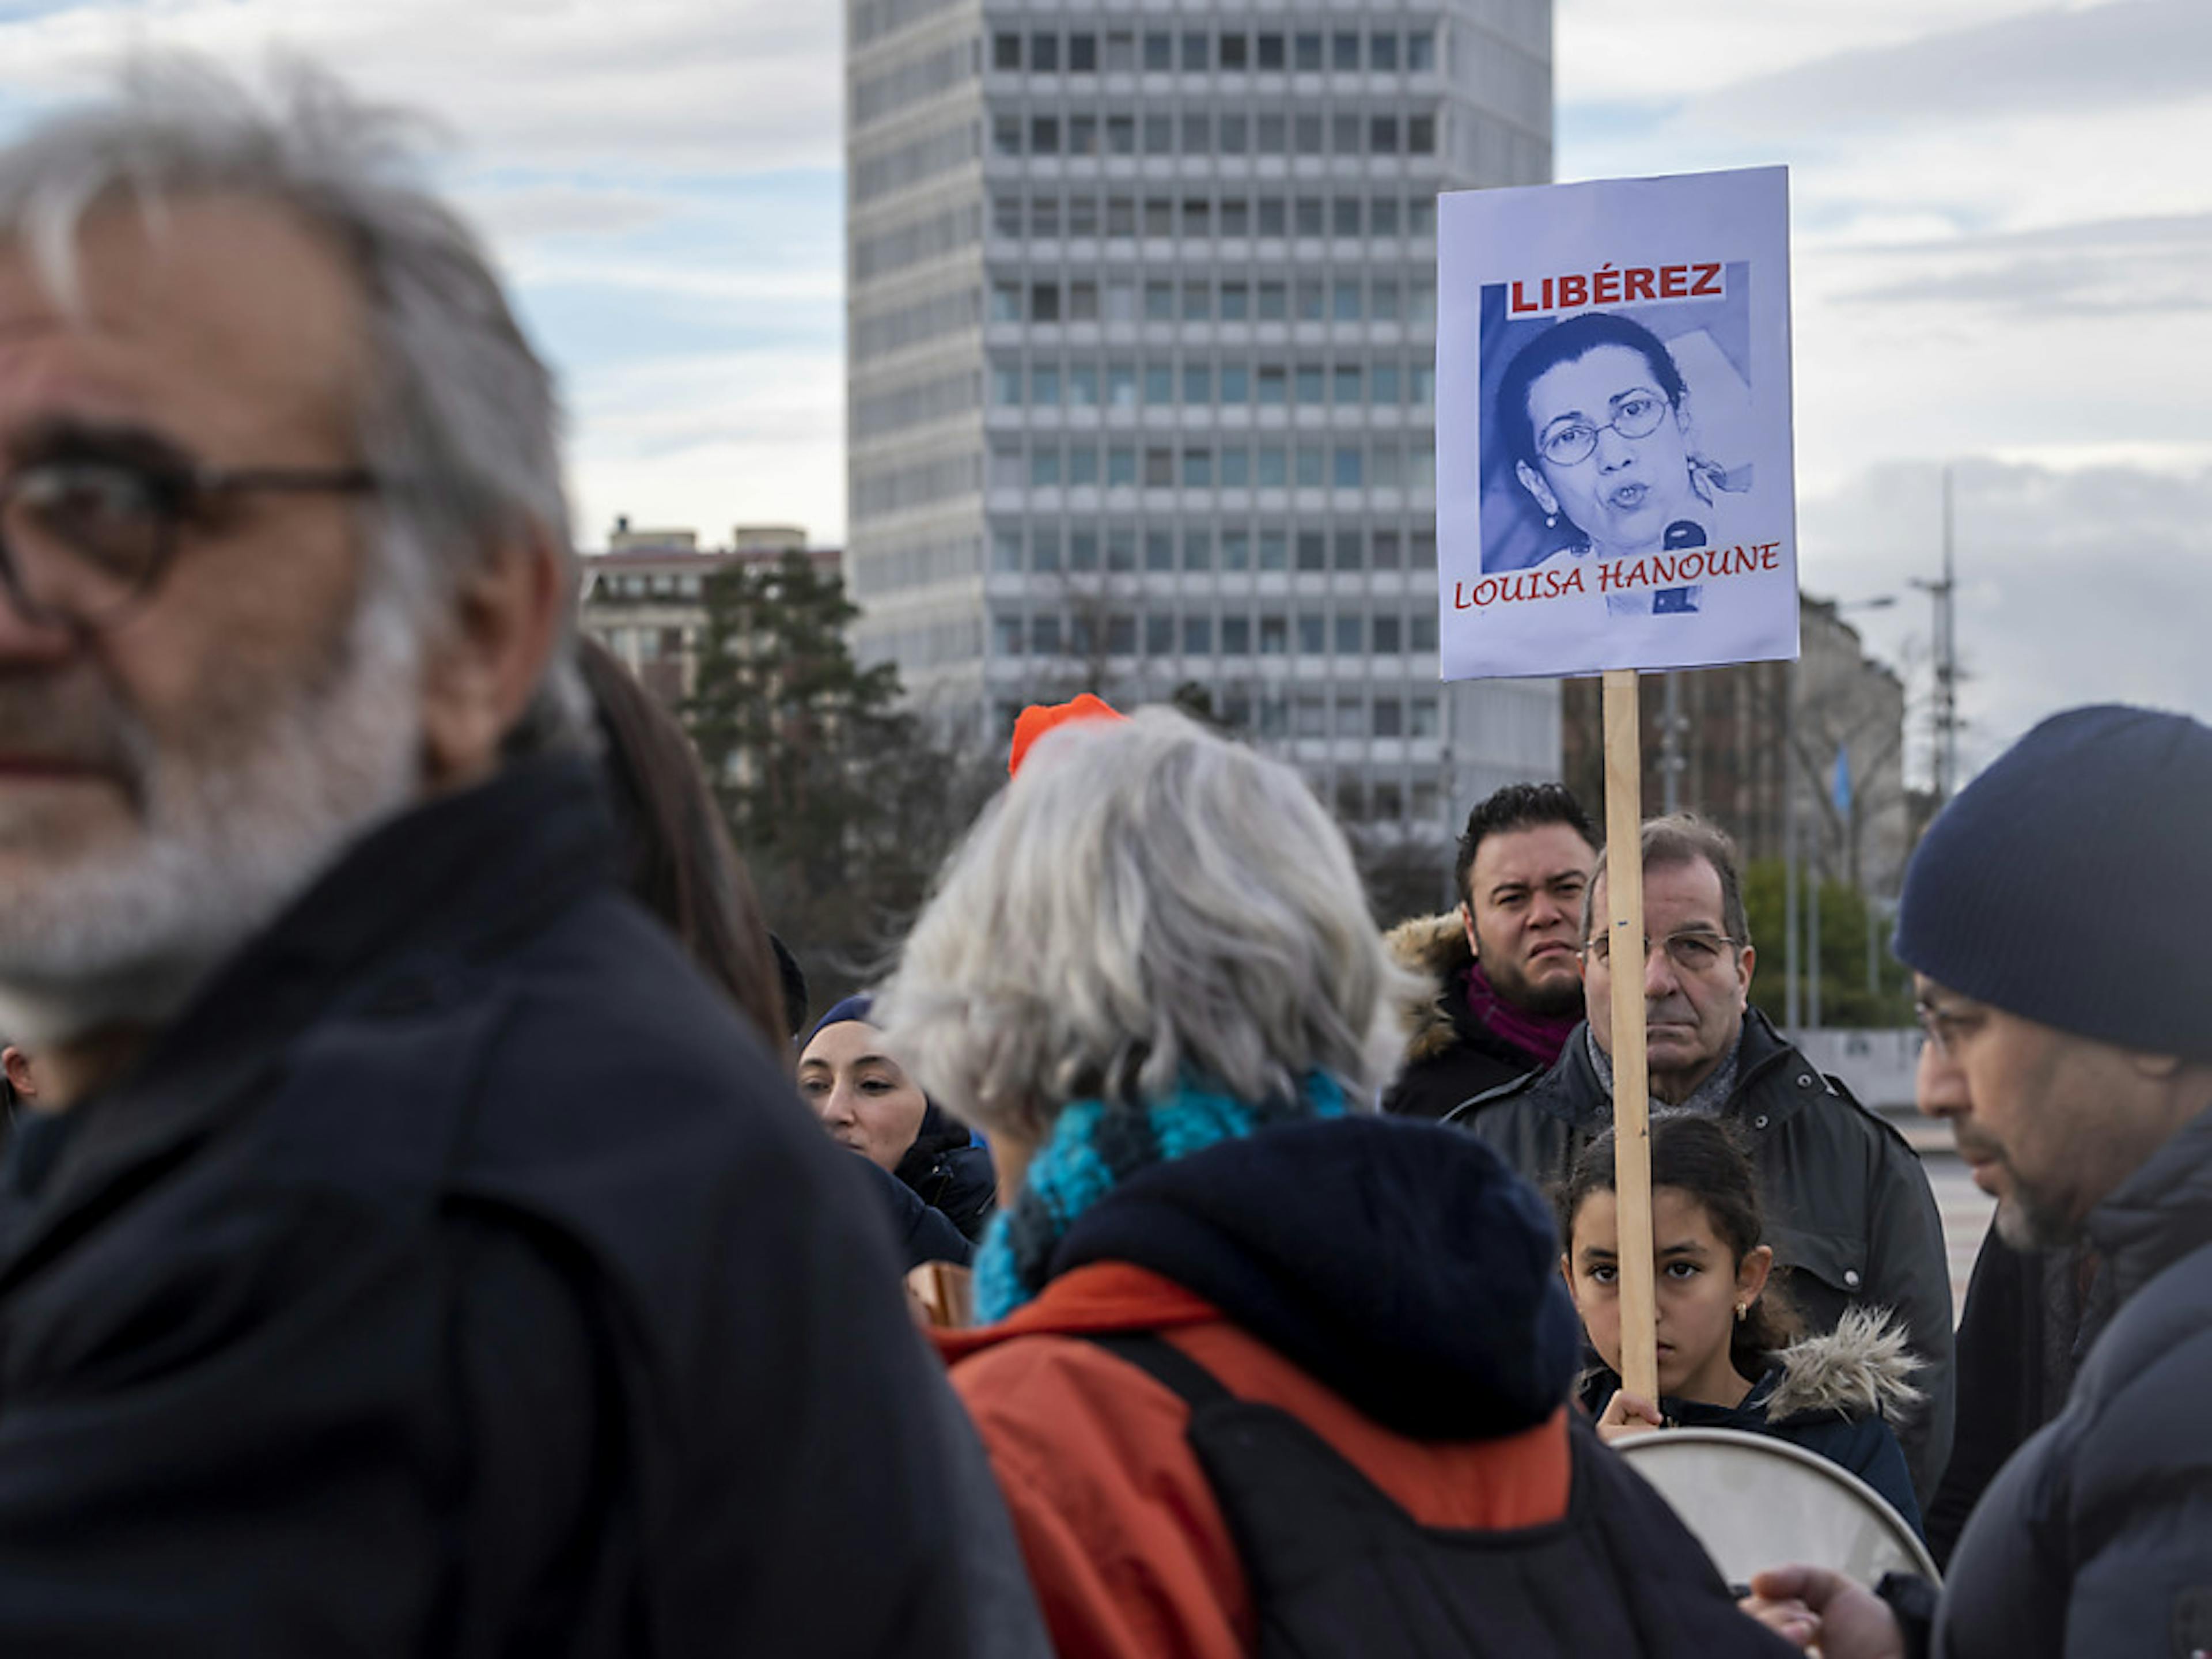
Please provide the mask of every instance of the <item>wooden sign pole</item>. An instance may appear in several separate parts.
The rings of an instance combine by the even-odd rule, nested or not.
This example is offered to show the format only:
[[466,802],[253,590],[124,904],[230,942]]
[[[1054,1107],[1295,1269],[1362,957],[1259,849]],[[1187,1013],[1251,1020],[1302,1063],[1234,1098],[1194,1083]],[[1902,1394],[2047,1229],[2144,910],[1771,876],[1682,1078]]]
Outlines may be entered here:
[[1612,983],[1611,1015],[1621,1377],[1625,1390],[1656,1402],[1656,1297],[1650,1181],[1645,1014],[1644,916],[1641,853],[1640,714],[1637,670],[1607,670],[1603,676],[1608,952]]

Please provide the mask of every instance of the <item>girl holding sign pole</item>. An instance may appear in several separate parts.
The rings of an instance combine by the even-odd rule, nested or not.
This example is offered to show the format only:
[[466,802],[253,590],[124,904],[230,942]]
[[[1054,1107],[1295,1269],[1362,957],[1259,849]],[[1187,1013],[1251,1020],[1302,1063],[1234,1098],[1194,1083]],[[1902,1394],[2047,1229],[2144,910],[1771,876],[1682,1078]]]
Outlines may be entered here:
[[1834,1333],[1806,1338],[1771,1275],[1774,1252],[1760,1242],[1763,1221],[1753,1167],[1726,1126],[1711,1116],[1678,1112],[1655,1115],[1650,1136],[1657,1290],[1659,1401],[1643,1401],[1620,1389],[1620,1324],[1612,1133],[1601,1135],[1577,1158],[1557,1204],[1567,1253],[1562,1263],[1591,1344],[1605,1365],[1585,1377],[1581,1395],[1607,1440],[1668,1426],[1729,1428],[1784,1438],[1850,1471],[1887,1500],[1917,1533],[1922,1522],[1903,1453],[1890,1423],[1921,1402],[1902,1334],[1882,1310],[1849,1310]]

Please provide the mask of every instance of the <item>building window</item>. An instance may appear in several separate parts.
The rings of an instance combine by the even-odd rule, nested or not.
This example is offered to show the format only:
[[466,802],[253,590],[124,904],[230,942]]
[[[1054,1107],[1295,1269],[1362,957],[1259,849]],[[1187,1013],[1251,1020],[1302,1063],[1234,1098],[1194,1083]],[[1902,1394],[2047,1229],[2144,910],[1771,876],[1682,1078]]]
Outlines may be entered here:
[[1186,155],[1203,155],[1212,153],[1212,123],[1210,115],[1200,113],[1185,113],[1182,125],[1182,152]]
[[1355,694],[1340,693],[1334,706],[1334,735],[1340,738],[1360,738],[1366,735],[1367,713],[1363,700]]
[[1257,216],[1259,234],[1268,237],[1281,237],[1286,231],[1285,202],[1280,198],[1261,198],[1257,204]]
[[1024,630],[1022,619],[1018,616],[998,615],[994,617],[994,654],[1002,657],[1018,657],[1023,654]]
[[1303,738],[1323,738],[1328,734],[1328,705],[1326,697],[1315,694],[1304,694],[1294,696],[1292,708],[1292,735]]
[[1297,616],[1297,648],[1301,654],[1319,656],[1326,651],[1326,618],[1320,613],[1306,612]]
[[1395,655],[1401,652],[1401,620],[1395,616],[1376,616],[1371,623],[1370,641],[1372,650],[1376,654]]
[[1145,234],[1148,238],[1164,239],[1173,235],[1174,204],[1169,198],[1146,198],[1145,204]]
[[1410,623],[1410,647],[1415,653],[1431,653],[1437,649],[1437,620],[1434,613],[1421,613],[1412,617]]
[[1295,116],[1292,127],[1294,148],[1297,155],[1317,157],[1324,153],[1324,118],[1318,113],[1303,113]]
[[1436,118],[1429,113],[1408,116],[1406,125],[1406,149],[1408,154],[1424,155],[1434,154],[1436,149]]
[[1280,281],[1263,281],[1259,284],[1257,313],[1261,320],[1283,320],[1287,315],[1287,291],[1285,284]]
[[1224,617],[1221,623],[1221,647],[1224,656],[1249,656],[1251,648],[1250,618],[1242,616]]
[[1324,486],[1326,480],[1324,452],[1317,447],[1300,445],[1296,453],[1295,481],[1298,488],[1318,489]]
[[1133,70],[1136,63],[1135,38],[1133,32],[1123,30],[1108,32],[1105,41],[1105,66],[1109,73],[1125,73]]
[[1224,113],[1218,117],[1217,127],[1218,147],[1223,155],[1237,155],[1247,154],[1249,148],[1249,120],[1245,115],[1239,113]]
[[1039,572],[1056,572],[1061,568],[1060,532],[1056,527],[1041,527],[1032,531],[1031,540],[1032,568]]
[[1018,115],[1005,114],[994,118],[993,131],[993,146],[994,154],[1005,157],[1018,157],[1022,153],[1022,131],[1020,118]]
[[1181,44],[1182,69],[1187,73],[1205,72],[1209,69],[1211,39],[1207,33],[1188,32],[1182,35]]
[[1038,116],[1032,118],[1030,128],[1030,148],[1032,155],[1048,155],[1059,154],[1060,129],[1057,117]]
[[1243,364],[1223,364],[1219,376],[1219,400],[1224,406],[1245,405],[1249,400],[1249,369]]
[[1182,455],[1182,485],[1188,489],[1210,489],[1212,485],[1212,452],[1206,448],[1185,449]]
[[1066,153],[1072,156],[1096,156],[1099,152],[1097,120],[1093,115],[1079,114],[1070,116],[1068,120]]
[[1030,402],[1039,407],[1056,407],[1060,402],[1060,372],[1057,365],[1037,365],[1031,370]]
[[1109,154],[1126,156],[1135,154],[1136,128],[1134,117],[1125,115],[1109,116],[1106,124],[1106,147]]
[[1263,72],[1280,72],[1286,67],[1285,37],[1279,32],[1263,32],[1257,34],[1255,40],[1255,59],[1257,69]]
[[1072,487],[1095,487],[1098,479],[1098,458],[1097,450],[1088,446],[1072,447],[1067,453],[1066,483]]
[[1318,572],[1327,568],[1327,543],[1323,532],[1316,530],[1298,532],[1297,539],[1297,568],[1302,571]]
[[994,368],[992,373],[992,403],[996,407],[1019,407],[1023,400],[1022,374],[1018,368],[1000,366]]
[[1358,238],[1361,234],[1362,204],[1360,198],[1350,197],[1337,197],[1332,202],[1332,234],[1340,238]]
[[1339,405],[1357,405],[1361,400],[1362,370],[1356,365],[1340,365],[1334,369],[1333,376],[1333,401]]
[[1282,571],[1287,568],[1288,557],[1287,533],[1281,530],[1263,530],[1260,536],[1260,569],[1267,571]]
[[1035,616],[1031,618],[1030,654],[1043,657],[1053,657],[1060,654],[1061,641],[1060,618],[1056,614]]
[[1070,407],[1096,408],[1098,401],[1097,368],[1095,364],[1079,363],[1069,366],[1066,382],[1066,402]]
[[1338,614],[1334,622],[1334,649],[1339,655],[1353,655],[1364,654],[1364,618],[1357,613]]
[[1371,153],[1381,155],[1395,155],[1399,149],[1400,128],[1398,117],[1392,114],[1380,114],[1370,117],[1369,130],[1369,148]]
[[1243,71],[1249,67],[1249,38],[1242,33],[1223,33],[1218,40],[1218,65],[1223,71]]
[[1324,233],[1324,207],[1322,199],[1317,198],[1300,198],[1295,204],[1295,230],[1297,236],[1304,239],[1319,239]]
[[1185,655],[1211,655],[1212,651],[1212,617],[1203,616],[1188,616],[1184,618],[1182,630],[1182,649]]
[[1133,615],[1117,614],[1109,617],[1107,632],[1107,647],[1109,656],[1133,656],[1136,652],[1136,622]]
[[[1225,281],[1221,284],[1219,297],[1219,314],[1221,320],[1227,322],[1240,322],[1247,319],[1249,313],[1249,288],[1247,283],[1241,281]],[[1224,212],[1230,204],[1224,204]]]
[[1318,73],[1322,69],[1322,36],[1317,32],[1301,32],[1295,35],[1293,44],[1293,61],[1296,70],[1302,73]]
[[1000,237],[1018,238],[1023,234],[1023,202],[1020,197],[1003,197],[994,199],[993,226],[994,234]]
[[1263,656],[1277,656],[1288,654],[1288,633],[1286,618],[1280,613],[1263,614],[1260,620],[1260,653]]
[[1109,488],[1133,488],[1137,482],[1137,465],[1135,452],[1132,447],[1118,446],[1109,447],[1106,453],[1106,483]]
[[994,569],[1002,573],[1018,573],[1024,568],[1022,537],[1018,532],[1001,530],[994,532],[993,540],[994,554]]
[[[1182,289],[1182,319],[1186,322],[1201,322],[1210,319],[1212,296],[1211,284],[1205,280],[1186,281]],[[1186,222],[1189,217],[1189,209],[1194,205],[1203,210],[1205,203],[1191,204],[1186,203]]]
[[1250,555],[1250,532],[1242,530],[1224,531],[1222,537],[1222,568],[1230,571],[1243,571],[1249,568]]
[[1379,362],[1370,366],[1369,384],[1370,396],[1373,404],[1378,406],[1395,406],[1400,401],[1400,373],[1397,364]]
[[1033,284],[1030,297],[1030,319],[1036,323],[1057,323],[1060,319],[1060,291],[1056,283]]
[[1031,450],[1029,482],[1031,488],[1055,488],[1060,483],[1060,452],[1056,447],[1041,446]]
[[1212,401],[1212,372],[1210,365],[1203,363],[1186,363],[1182,374],[1182,401],[1186,405],[1198,407],[1210,406]]
[[1146,154],[1156,155],[1172,154],[1174,131],[1172,117],[1164,114],[1149,114],[1144,119],[1144,147]]
[[1206,571],[1212,568],[1212,550],[1210,532],[1202,529],[1194,529],[1185,532],[1183,568],[1188,571]]
[[1174,400],[1174,371],[1171,363],[1148,363],[1146,367],[1146,402],[1148,406],[1163,407],[1171,404]]
[[999,71],[1018,71],[1022,66],[1022,46],[1020,34],[1013,33],[1000,33],[994,36],[994,69]]
[[1132,198],[1126,197],[1109,197],[1106,205],[1105,233],[1109,238],[1129,239],[1134,237],[1136,231],[1135,204]]
[[1409,544],[1410,553],[1408,568],[1415,569],[1434,569],[1437,563],[1434,532],[1423,530],[1412,532]]
[[1107,544],[1108,570],[1115,572],[1130,572],[1136,568],[1136,533],[1133,527],[1121,526],[1109,528]]
[[1398,235],[1400,217],[1398,200],[1394,198],[1379,198],[1370,202],[1367,210],[1370,234],[1378,238],[1389,238]]
[[1099,562],[1098,538],[1095,530],[1076,530],[1070,534],[1068,551],[1068,565],[1071,571],[1080,572],[1097,571]]
[[1219,234],[1224,238],[1243,238],[1249,234],[1249,204],[1243,198],[1224,198],[1221,203],[1218,221]]
[[1147,32],[1144,37],[1144,68],[1149,72],[1164,72],[1171,70],[1173,66],[1173,36],[1165,31]]
[[1093,197],[1083,195],[1070,198],[1068,204],[1066,230],[1069,237],[1091,238],[1097,236],[1098,227],[1097,199]]
[[1093,33],[1074,33],[1067,37],[1067,70],[1073,74],[1093,74],[1097,67],[1097,38]]
[[1332,118],[1331,149],[1338,156],[1358,156],[1361,152],[1362,122],[1358,113],[1340,112]]
[[1297,284],[1296,307],[1297,320],[1315,323],[1325,320],[1327,287],[1319,278],[1303,278]]
[[1419,696],[1410,699],[1408,728],[1410,735],[1419,738],[1437,736],[1440,731],[1439,704],[1435,697]]
[[1408,33],[1405,39],[1407,70],[1416,73],[1431,71],[1435,67],[1435,36],[1432,31],[1422,30]]
[[1398,36],[1394,33],[1377,32],[1370,35],[1369,42],[1369,66],[1371,71],[1381,73],[1395,72],[1399,64]]
[[1358,530],[1339,530],[1334,536],[1334,568],[1342,571],[1356,571],[1364,568],[1364,537]]
[[1173,535],[1164,528],[1147,531],[1146,539],[1146,567],[1148,570],[1158,572],[1172,571],[1175,567]]
[[1174,648],[1174,617],[1170,613],[1155,612],[1146,616],[1146,654],[1153,657],[1165,657],[1172,654]]
[[1285,118],[1280,115],[1261,113],[1255,118],[1255,153],[1263,155],[1282,155],[1288,152],[1288,129]]
[[1339,323],[1359,321],[1362,316],[1362,289],[1360,282],[1355,280],[1339,280],[1334,286],[1332,316]]
[[1255,486],[1263,489],[1279,489],[1285,487],[1288,482],[1285,449],[1279,446],[1261,446],[1255,453]]

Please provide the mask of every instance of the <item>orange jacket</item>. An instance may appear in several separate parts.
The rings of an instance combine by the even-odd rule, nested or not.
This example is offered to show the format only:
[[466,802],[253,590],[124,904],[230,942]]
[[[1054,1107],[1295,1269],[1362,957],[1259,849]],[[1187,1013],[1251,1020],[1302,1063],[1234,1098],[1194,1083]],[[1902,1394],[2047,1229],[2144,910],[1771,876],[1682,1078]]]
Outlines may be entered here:
[[1565,1408],[1538,1426],[1488,1441],[1423,1443],[1385,1429],[1232,1324],[1208,1303],[1157,1273],[1104,1261],[1065,1273],[1010,1319],[981,1329],[937,1334],[955,1386],[975,1419],[1005,1495],[1060,1659],[1244,1659],[1256,1641],[1255,1613],[1228,1528],[1185,1433],[1188,1413],[1183,1401],[1144,1372],[1081,1338],[1085,1334],[1156,1331],[1204,1366],[1237,1395],[1284,1408],[1313,1430],[1423,1525],[1487,1529],[1534,1526],[1560,1519],[1568,1506],[1570,1455]]

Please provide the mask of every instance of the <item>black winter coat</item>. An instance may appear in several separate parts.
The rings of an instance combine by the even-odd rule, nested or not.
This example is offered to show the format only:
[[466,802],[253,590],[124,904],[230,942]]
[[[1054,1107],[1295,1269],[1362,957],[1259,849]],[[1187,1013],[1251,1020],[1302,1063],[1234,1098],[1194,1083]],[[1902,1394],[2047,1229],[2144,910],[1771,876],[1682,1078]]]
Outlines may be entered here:
[[2100,1659],[2103,1655],[2185,1655],[2212,1649],[2212,1111],[2204,1112],[2171,1140],[2088,1218],[2088,1237],[2101,1259],[2100,1285],[2118,1310],[2086,1358],[2063,1413],[2027,1443],[1991,1484],[1960,1538],[1939,1608],[1936,1651],[1945,1659]]
[[1440,1121],[1462,1104],[1543,1069],[1541,1061],[1488,1030],[1468,1003],[1467,988],[1473,957],[1460,915],[1455,912],[1402,922],[1386,936],[1386,946],[1399,964],[1421,975],[1433,989],[1407,1010],[1408,1037],[1402,1068],[1382,1097],[1384,1113]]
[[898,1165],[896,1176],[970,1243],[979,1242],[994,1211],[998,1179],[988,1148],[975,1143],[969,1128],[930,1103],[915,1141]]
[[945,1428],[915,1401],[937,1382],[905,1313],[878,1208],[722,996],[693,970],[675,943],[603,878],[608,828],[588,769],[539,761],[378,830],[226,968],[125,1080],[73,1109],[39,1159],[17,1158],[0,1200],[0,1652],[69,1656],[935,1654],[966,1652],[961,1574],[947,1531]]
[[[1788,1292],[1814,1334],[1833,1331],[1848,1307],[1880,1307],[1894,1314],[1922,1366],[1911,1379],[1929,1399],[1899,1433],[1921,1503],[1931,1496],[1950,1450],[1954,1401],[1952,1304],[1948,1255],[1939,1213],[1919,1159],[1896,1130],[1858,1103],[1839,1081],[1824,1077],[1754,1009],[1747,1012],[1737,1057],[1737,1082],[1721,1114],[1741,1131],[1759,1173],[1769,1243],[1788,1277]],[[1465,1106],[1451,1120],[1494,1146],[1522,1175],[1547,1188],[1562,1181],[1582,1147],[1611,1125],[1611,1102],[1578,1030],[1555,1067]]]

